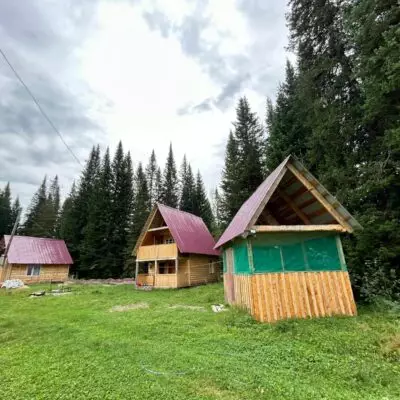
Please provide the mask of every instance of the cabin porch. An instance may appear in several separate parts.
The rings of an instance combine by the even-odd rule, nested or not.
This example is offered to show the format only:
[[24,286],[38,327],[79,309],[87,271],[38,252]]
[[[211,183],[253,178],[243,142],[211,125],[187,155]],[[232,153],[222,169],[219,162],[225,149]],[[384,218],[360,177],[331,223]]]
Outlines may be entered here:
[[178,260],[176,259],[174,260],[165,260],[143,261],[137,261],[137,282],[139,286],[151,286],[159,288],[178,288]]

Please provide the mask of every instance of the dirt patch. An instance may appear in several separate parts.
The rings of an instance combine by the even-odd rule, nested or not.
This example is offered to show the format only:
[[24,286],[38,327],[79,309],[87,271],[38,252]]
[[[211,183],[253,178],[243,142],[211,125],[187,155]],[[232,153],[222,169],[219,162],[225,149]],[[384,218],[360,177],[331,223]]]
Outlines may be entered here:
[[108,311],[113,312],[123,312],[133,310],[150,308],[148,303],[141,302],[143,303],[138,303],[123,305],[118,305],[113,307]]
[[177,304],[178,305],[172,305],[167,307],[170,309],[184,309],[196,311],[200,311],[202,312],[206,311],[205,307],[201,306],[182,305],[181,305]]

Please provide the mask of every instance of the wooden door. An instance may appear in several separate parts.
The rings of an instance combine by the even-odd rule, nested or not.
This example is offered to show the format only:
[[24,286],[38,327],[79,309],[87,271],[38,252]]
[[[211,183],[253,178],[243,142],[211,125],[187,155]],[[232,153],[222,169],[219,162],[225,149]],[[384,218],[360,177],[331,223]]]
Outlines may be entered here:
[[227,303],[232,304],[233,304],[235,300],[234,283],[234,265],[233,250],[232,248],[228,248],[225,252],[226,269],[226,273],[224,275],[224,285],[225,299]]

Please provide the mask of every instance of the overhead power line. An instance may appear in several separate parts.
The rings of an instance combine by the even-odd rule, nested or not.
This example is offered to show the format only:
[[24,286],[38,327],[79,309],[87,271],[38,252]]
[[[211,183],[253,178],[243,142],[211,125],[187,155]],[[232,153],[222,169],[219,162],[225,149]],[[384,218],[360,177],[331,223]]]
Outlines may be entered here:
[[0,52],[6,62],[18,80],[32,99],[36,105],[38,109],[42,115],[46,120],[51,127],[59,137],[62,142],[67,149],[82,168],[83,166],[78,158],[71,148],[66,142],[62,135],[48,116],[34,95],[18,73],[13,66],[2,49],[0,47]]

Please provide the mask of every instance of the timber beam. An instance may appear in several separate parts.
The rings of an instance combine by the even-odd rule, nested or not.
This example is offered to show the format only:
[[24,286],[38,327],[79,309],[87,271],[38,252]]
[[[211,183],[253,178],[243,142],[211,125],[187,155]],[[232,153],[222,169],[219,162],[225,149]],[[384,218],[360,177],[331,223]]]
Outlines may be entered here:
[[329,224],[325,225],[281,225],[277,226],[263,225],[255,225],[250,228],[250,230],[254,230],[256,232],[288,232],[321,231],[347,232],[346,228],[339,224]]

